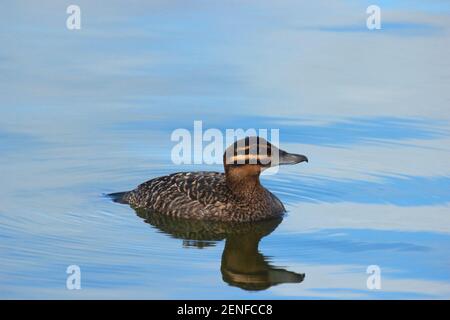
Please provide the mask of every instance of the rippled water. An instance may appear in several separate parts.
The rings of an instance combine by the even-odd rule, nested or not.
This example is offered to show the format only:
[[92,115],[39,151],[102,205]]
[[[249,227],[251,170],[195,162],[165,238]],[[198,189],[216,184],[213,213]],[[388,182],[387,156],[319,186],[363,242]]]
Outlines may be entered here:
[[[326,0],[304,5],[298,2],[210,3],[196,0],[189,7],[185,2],[124,4],[81,1],[82,30],[70,31],[65,28],[66,5],[43,1],[40,5],[10,0],[0,14],[2,50],[0,60],[0,298],[441,298],[450,298],[450,117],[449,6],[442,2],[382,1],[384,29],[375,34],[364,29],[367,3],[352,1],[330,5]],[[173,165],[170,158],[172,130],[179,128],[192,130],[194,120],[202,120],[204,128],[273,128],[280,129],[280,145],[286,150],[307,155],[310,163],[282,168],[277,175],[262,177],[263,184],[284,202],[289,212],[283,220],[247,225],[231,225],[182,222],[142,213],[113,202],[104,194],[131,189],[147,179],[178,171],[197,170],[222,170],[220,165]],[[66,290],[66,267],[77,264],[81,269],[81,290]],[[367,266],[378,265],[381,270],[381,290],[367,289]]]

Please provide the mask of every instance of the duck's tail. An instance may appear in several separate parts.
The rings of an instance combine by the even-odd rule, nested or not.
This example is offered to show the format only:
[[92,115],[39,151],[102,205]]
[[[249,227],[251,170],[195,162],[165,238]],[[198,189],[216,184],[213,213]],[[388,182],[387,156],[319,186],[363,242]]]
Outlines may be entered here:
[[128,204],[127,195],[130,193],[128,192],[117,192],[115,193],[111,193],[106,195],[111,198],[114,202],[124,204]]

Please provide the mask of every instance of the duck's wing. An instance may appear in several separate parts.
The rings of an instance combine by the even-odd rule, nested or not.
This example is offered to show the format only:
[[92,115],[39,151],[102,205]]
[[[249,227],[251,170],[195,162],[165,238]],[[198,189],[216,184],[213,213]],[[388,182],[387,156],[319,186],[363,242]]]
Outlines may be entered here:
[[216,172],[181,172],[153,179],[141,184],[127,195],[127,200],[130,205],[137,207],[151,209],[159,212],[172,213],[178,216],[184,212],[204,209],[207,206],[215,205],[225,201],[228,193],[223,174]]
[[218,202],[226,202],[230,196],[228,187],[226,186],[224,174],[216,172],[188,172],[186,173],[181,173],[175,174],[173,178],[179,192],[186,195],[191,201],[197,201],[203,205],[214,204]]

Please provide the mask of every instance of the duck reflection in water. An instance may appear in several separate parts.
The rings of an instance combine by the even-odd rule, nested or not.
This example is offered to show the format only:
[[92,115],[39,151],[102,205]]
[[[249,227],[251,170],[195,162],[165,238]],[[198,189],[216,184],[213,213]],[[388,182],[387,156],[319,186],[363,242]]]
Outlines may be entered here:
[[297,273],[273,266],[269,262],[267,257],[260,253],[258,248],[260,240],[274,231],[283,219],[281,218],[272,219],[256,222],[240,223],[224,222],[202,221],[171,217],[142,209],[136,209],[137,215],[146,222],[172,237],[183,240],[183,246],[202,248],[214,245],[216,241],[226,240],[221,262],[221,271],[223,280],[230,285],[247,290],[263,290],[275,285],[285,283],[300,283],[304,280],[305,274]]

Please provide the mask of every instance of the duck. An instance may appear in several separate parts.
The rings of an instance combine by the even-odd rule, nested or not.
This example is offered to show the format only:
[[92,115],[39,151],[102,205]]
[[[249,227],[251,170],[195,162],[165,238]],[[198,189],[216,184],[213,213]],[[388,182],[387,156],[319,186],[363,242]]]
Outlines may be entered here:
[[309,161],[306,156],[287,152],[278,148],[262,137],[256,136],[248,136],[235,142],[226,148],[223,156],[224,172],[201,171],[197,172],[179,172],[164,176],[155,178],[141,184],[131,191],[110,194],[114,201],[129,205],[135,209],[143,209],[178,218],[213,221],[244,222],[253,222],[283,216],[286,210],[282,202],[260,183],[260,173],[269,168],[282,165],[291,165]]

